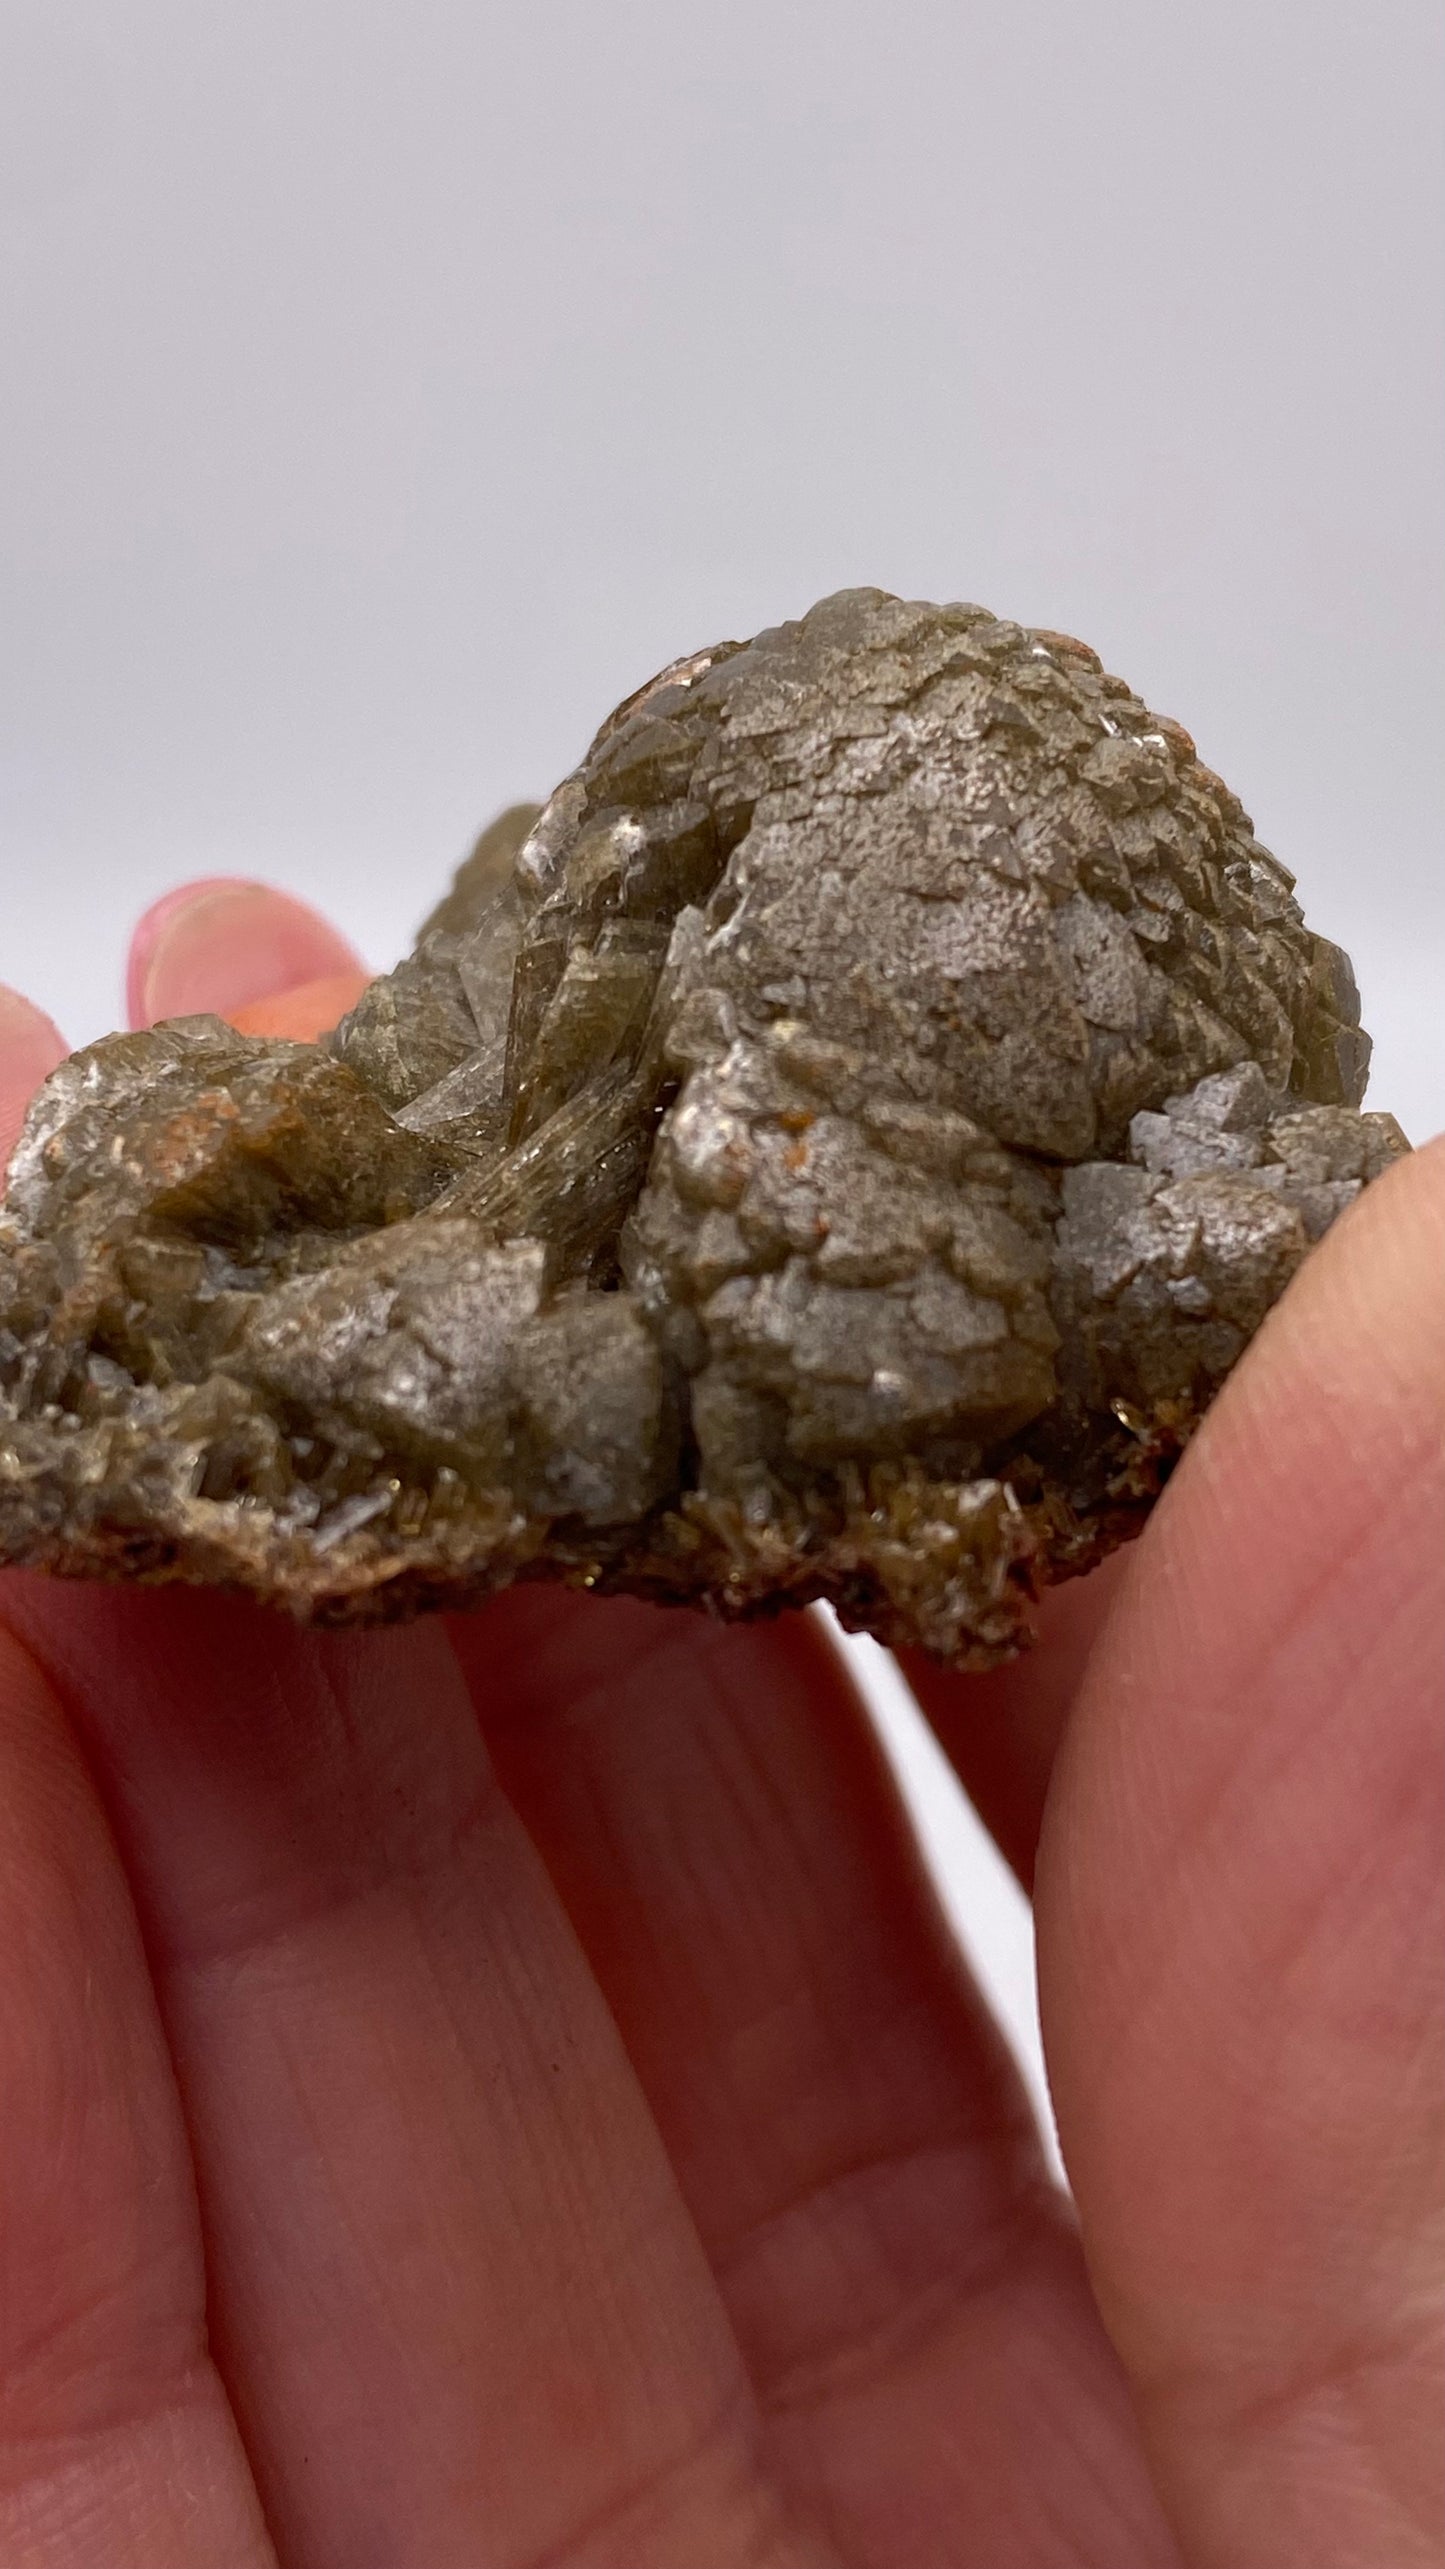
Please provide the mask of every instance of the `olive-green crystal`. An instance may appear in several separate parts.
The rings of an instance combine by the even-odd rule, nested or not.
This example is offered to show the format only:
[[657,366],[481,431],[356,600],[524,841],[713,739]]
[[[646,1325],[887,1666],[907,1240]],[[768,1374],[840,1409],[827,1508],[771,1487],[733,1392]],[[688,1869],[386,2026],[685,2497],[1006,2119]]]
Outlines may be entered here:
[[365,1620],[472,1602],[523,1574],[750,1614],[827,1597],[849,1623],[967,1664],[1000,1657],[1026,1637],[1032,1598],[1136,1530],[1193,1426],[1315,1237],[1406,1144],[1390,1116],[1359,1112],[1369,1051],[1347,958],[1305,927],[1291,878],[1176,723],[1158,718],[1082,644],[962,605],[930,606],[856,590],[771,631],[678,661],[621,706],[544,809],[517,807],[488,830],[405,959],[320,1046],[243,1036],[207,1017],[106,1039],[60,1067],[31,1108],[0,1219],[0,1557],[78,1574],[224,1581],[316,1618]]

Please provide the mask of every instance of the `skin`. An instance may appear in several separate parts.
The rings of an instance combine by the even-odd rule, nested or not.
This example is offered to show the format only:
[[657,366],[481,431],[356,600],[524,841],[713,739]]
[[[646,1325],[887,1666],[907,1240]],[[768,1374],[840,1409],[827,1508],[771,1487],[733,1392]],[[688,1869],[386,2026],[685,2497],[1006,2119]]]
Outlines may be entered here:
[[[1313,1256],[1228,1386],[1133,1554],[1050,1603],[1038,1652],[988,1679],[908,1672],[958,1773],[1037,1902],[1043,2019],[1073,2206],[1051,2189],[1013,2068],[942,1922],[858,1697],[813,1618],[727,1633],[691,1616],[530,1590],[450,1628],[314,1636],[223,1597],[0,1583],[0,2559],[20,2569],[1008,2569],[1436,2569],[1445,2553],[1445,1970],[1445,1148],[1436,1144],[1381,1180]],[[149,915],[131,958],[133,1021],[213,1005],[257,1030],[314,1033],[360,986],[358,959],[320,920],[278,894],[204,884]],[[62,1043],[46,1019],[0,995],[0,1147]]]

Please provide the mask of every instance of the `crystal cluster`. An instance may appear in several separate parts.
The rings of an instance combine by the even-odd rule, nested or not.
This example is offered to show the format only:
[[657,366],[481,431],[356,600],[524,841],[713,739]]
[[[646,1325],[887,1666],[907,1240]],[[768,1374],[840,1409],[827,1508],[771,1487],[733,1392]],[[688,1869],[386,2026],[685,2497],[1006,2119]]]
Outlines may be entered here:
[[800,621],[678,661],[620,707],[544,809],[509,812],[484,837],[407,959],[318,1047],[243,1036],[206,1017],[108,1039],[66,1062],[39,1095],[13,1162],[0,1236],[0,1556],[84,1574],[224,1581],[318,1618],[377,1618],[466,1603],[523,1574],[749,1613],[825,1596],[851,1624],[973,1664],[1017,1647],[1040,1585],[1086,1567],[1136,1528],[1198,1418],[1315,1237],[1406,1144],[1390,1116],[1359,1113],[1369,1051],[1347,958],[1305,927],[1289,876],[1177,724],[1156,717],[1080,643],[987,614],[858,591],[825,600]]

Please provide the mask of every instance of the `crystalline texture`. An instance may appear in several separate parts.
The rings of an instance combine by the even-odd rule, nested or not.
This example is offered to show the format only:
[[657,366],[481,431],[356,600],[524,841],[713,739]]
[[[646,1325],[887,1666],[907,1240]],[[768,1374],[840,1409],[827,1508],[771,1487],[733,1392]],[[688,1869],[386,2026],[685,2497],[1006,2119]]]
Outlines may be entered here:
[[1347,958],[1305,928],[1289,877],[1177,725],[1157,718],[1081,644],[986,614],[857,591],[826,600],[801,621],[679,661],[621,706],[544,809],[509,812],[485,836],[407,958],[320,1047],[243,1037],[205,1017],[105,1040],[61,1067],[38,1098],[13,1163],[0,1241],[0,1556],[84,1574],[214,1579],[328,1619],[399,1616],[539,1574],[742,1614],[827,1596],[850,1623],[972,1663],[1016,1647],[1040,1584],[1086,1567],[1136,1528],[1201,1412],[1315,1237],[1405,1143],[1391,1117],[1358,1112],[1369,1054]]

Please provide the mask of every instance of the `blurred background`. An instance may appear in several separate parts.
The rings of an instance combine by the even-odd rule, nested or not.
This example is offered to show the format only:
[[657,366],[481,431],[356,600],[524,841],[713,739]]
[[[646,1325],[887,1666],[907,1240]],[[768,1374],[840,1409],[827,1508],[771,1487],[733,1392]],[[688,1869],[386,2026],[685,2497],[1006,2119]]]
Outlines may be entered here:
[[[77,1042],[117,1022],[121,960],[134,913],[187,875],[238,872],[285,884],[331,912],[378,967],[392,961],[479,825],[506,801],[548,791],[615,700],[677,652],[795,614],[831,587],[869,583],[1073,630],[1194,736],[1298,878],[1311,922],[1353,952],[1378,1050],[1372,1092],[1418,1139],[1445,1123],[1442,679],[1445,675],[1444,21],[1435,0],[1208,0],[1190,9],[1143,0],[463,0],[0,0],[0,980],[29,990]],[[880,1653],[861,1653],[944,1864],[946,1885],[1026,2053],[1032,2044],[1027,1915],[939,1769]]]

